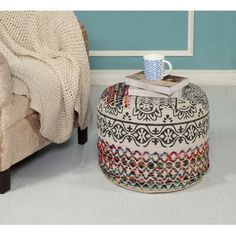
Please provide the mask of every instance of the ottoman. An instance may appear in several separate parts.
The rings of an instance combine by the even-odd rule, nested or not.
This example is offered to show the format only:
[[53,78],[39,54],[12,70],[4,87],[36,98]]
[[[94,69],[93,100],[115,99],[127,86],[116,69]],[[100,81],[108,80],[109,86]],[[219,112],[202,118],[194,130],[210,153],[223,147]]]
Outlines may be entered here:
[[128,87],[123,82],[109,87],[103,93],[99,101],[97,112],[97,123],[98,141],[97,143],[100,167],[106,176],[114,183],[122,187],[132,190],[150,193],[176,191],[189,187],[201,180],[203,176],[207,171],[209,166],[208,151],[209,108],[206,94],[196,85],[190,84],[183,89],[182,98],[176,98],[128,96]]

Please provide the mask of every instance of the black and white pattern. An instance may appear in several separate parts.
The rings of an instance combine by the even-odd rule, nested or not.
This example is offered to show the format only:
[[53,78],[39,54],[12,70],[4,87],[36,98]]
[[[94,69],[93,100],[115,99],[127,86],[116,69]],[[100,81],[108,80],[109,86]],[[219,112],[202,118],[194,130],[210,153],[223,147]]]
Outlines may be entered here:
[[198,87],[198,86],[194,84],[190,84],[190,85],[185,87],[183,91],[183,98],[184,100],[188,100],[191,104],[195,105],[197,104],[201,104],[203,108],[203,110],[208,111],[209,109],[209,105],[207,97],[204,91]]
[[207,138],[208,126],[208,115],[194,121],[178,124],[167,123],[163,125],[154,124],[150,125],[146,125],[145,123],[139,123],[126,122],[114,119],[109,118],[98,112],[97,121],[97,126],[99,131],[99,135],[103,138],[109,137],[111,139],[120,144],[128,142],[129,143],[133,143],[139,147],[147,147],[150,143],[156,145],[163,147],[172,147],[176,144],[186,144],[195,143],[196,139],[203,138]]
[[105,90],[98,106],[97,119],[98,136],[109,143],[117,143],[126,147],[133,148],[135,147],[140,149],[148,147],[149,150],[162,149],[163,151],[167,148],[176,148],[180,151],[183,146],[189,145],[193,145],[197,142],[201,143],[208,139],[209,113],[209,108],[206,94],[197,86],[193,84],[190,84],[183,89],[181,98],[156,98],[149,97],[131,96],[128,107],[118,107],[113,104],[107,103],[106,94]]
[[[159,118],[163,117],[162,111],[173,111],[172,116],[177,117],[181,120],[184,120],[188,118],[193,118],[197,110],[196,108],[196,104],[192,103],[189,102],[184,99],[180,100],[176,98],[162,98],[136,97],[135,100],[135,107],[133,110],[133,116],[137,116],[138,121],[139,120],[148,121],[155,121]],[[164,120],[163,118],[163,122],[165,122]],[[170,113],[169,116],[171,115]]]

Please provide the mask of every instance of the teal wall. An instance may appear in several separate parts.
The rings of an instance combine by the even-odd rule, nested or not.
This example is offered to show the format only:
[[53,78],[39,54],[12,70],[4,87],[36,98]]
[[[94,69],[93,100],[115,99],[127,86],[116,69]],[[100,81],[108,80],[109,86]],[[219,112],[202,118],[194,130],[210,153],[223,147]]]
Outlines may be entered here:
[[[147,12],[125,12],[109,11],[105,12],[93,11],[76,11],[75,13],[85,25],[88,30],[91,50],[183,50],[187,49],[187,12],[174,11],[170,12],[157,11]],[[172,62],[174,69],[236,69],[236,11],[230,11],[226,12],[220,11],[196,11],[194,17],[194,52],[192,57],[166,57]],[[90,57],[91,69],[141,69],[143,65],[142,57]]]

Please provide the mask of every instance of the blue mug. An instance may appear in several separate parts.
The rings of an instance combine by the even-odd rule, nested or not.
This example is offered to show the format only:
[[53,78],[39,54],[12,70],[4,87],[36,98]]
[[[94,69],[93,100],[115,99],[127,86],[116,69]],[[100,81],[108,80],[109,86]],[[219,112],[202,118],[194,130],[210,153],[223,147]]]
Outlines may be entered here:
[[[153,80],[160,80],[165,76],[169,74],[172,70],[172,65],[169,61],[165,60],[165,59],[164,55],[158,54],[147,54],[143,56],[144,62],[144,72],[146,79]],[[165,72],[165,64],[167,64],[169,68],[167,72]]]

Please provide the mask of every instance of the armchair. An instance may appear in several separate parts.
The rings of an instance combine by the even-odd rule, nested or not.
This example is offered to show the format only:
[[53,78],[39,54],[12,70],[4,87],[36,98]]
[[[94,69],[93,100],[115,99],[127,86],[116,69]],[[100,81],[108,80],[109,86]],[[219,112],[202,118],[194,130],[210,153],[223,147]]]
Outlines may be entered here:
[[[40,124],[38,113],[29,107],[29,101],[25,96],[13,94],[12,90],[13,86],[12,80],[6,59],[0,55],[0,194],[4,193],[10,189],[10,167],[16,163],[24,159],[37,151],[50,144],[50,141],[41,136],[39,132]],[[87,142],[87,128],[81,130],[78,126],[78,143],[83,144]],[[88,56],[88,36],[84,26],[80,23],[83,34],[87,53]]]

